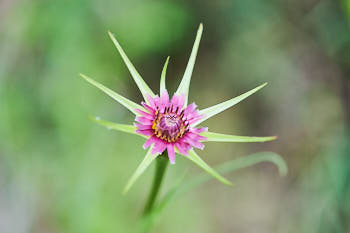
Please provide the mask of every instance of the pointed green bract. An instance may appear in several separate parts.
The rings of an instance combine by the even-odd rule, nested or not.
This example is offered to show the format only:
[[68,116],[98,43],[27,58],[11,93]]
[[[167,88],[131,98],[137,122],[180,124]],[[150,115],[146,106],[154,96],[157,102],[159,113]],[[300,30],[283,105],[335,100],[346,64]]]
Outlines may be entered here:
[[224,102],[205,109],[199,111],[199,115],[200,114],[204,115],[204,117],[192,125],[193,127],[201,123],[215,115],[231,107],[240,102],[249,96],[256,92],[268,84],[266,83],[263,84],[241,95]]
[[123,194],[125,194],[129,191],[132,186],[136,181],[143,173],[146,169],[158,155],[152,155],[151,153],[153,146],[151,146],[151,147],[146,154],[146,155],[141,163],[131,177],[127,183],[123,191]]
[[182,94],[185,95],[185,102],[184,106],[186,106],[188,102],[189,87],[192,74],[199,46],[199,45],[201,38],[203,29],[203,25],[201,24],[200,24],[193,47],[187,66],[183,77],[181,82],[176,92],[177,94],[182,95]]
[[136,112],[135,109],[144,109],[143,107],[124,97],[118,94],[110,89],[99,83],[95,81],[89,77],[83,74],[81,74],[79,75],[91,84],[98,88],[108,95],[121,104],[129,110],[136,115],[138,115],[140,114]]
[[202,160],[198,155],[193,149],[191,149],[188,156],[184,156],[193,162],[204,170],[218,180],[224,184],[228,185],[232,185],[232,183],[218,173]]
[[136,126],[124,124],[120,124],[104,120],[99,117],[90,117],[90,119],[98,124],[103,126],[110,130],[114,130],[127,133],[136,135],[140,136],[144,138],[148,138],[147,137],[138,133],[136,133]]
[[264,137],[252,137],[244,136],[230,135],[218,133],[208,132],[204,132],[199,135],[206,137],[207,137],[207,140],[204,141],[223,142],[265,142],[274,140],[278,137],[274,136]]
[[121,56],[124,62],[128,68],[141,93],[146,102],[148,102],[147,97],[146,99],[147,94],[151,95],[152,97],[155,96],[155,95],[149,87],[142,78],[133,65],[130,61],[125,53],[117,40],[114,36],[109,30],[108,33],[110,37]]
[[166,76],[166,72],[169,60],[170,57],[168,56],[165,63],[161,74],[160,87],[160,94],[164,91],[166,90],[166,85],[165,80]]

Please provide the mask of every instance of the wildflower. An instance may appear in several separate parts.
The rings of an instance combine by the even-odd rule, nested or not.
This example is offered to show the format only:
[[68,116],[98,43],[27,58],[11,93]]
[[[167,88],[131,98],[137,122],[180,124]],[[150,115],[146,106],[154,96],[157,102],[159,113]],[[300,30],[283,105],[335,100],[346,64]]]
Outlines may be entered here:
[[128,68],[132,76],[143,96],[144,100],[140,105],[118,94],[83,74],[80,74],[84,79],[110,96],[137,116],[134,125],[117,124],[112,122],[105,121],[99,118],[93,118],[96,122],[111,129],[139,135],[147,139],[144,145],[145,149],[150,147],[144,159],[138,167],[126,186],[124,191],[126,192],[157,156],[167,151],[168,156],[171,163],[175,164],[175,152],[186,157],[223,183],[228,185],[231,183],[219,174],[203,161],[194,150],[194,148],[203,149],[204,145],[201,143],[206,141],[229,142],[261,142],[274,140],[277,137],[250,137],[230,135],[208,132],[208,128],[195,128],[201,123],[215,115],[231,107],[264,87],[267,83],[261,85],[237,97],[231,99],[219,104],[201,110],[197,110],[197,106],[193,103],[188,105],[188,99],[189,87],[193,69],[203,29],[202,24],[200,24],[191,54],[182,80],[175,94],[170,99],[165,83],[166,70],[169,60],[168,56],[162,71],[160,85],[160,96],[154,94],[142,78],[128,58],[120,45],[111,32],[108,33]]
[[195,128],[190,126],[199,120],[204,116],[199,114],[194,103],[191,104],[184,108],[184,96],[179,96],[175,94],[169,102],[169,97],[168,93],[165,89],[162,93],[160,98],[158,97],[153,98],[148,95],[149,105],[143,102],[142,104],[147,111],[147,112],[137,109],[137,112],[142,115],[135,118],[138,123],[133,124],[137,127],[136,132],[149,137],[144,146],[145,149],[154,143],[152,154],[159,154],[167,149],[169,160],[173,165],[175,162],[175,153],[174,146],[181,154],[188,155],[188,151],[193,147],[203,149],[204,145],[200,141],[206,140],[208,138],[198,135],[202,132],[207,131],[207,128]]

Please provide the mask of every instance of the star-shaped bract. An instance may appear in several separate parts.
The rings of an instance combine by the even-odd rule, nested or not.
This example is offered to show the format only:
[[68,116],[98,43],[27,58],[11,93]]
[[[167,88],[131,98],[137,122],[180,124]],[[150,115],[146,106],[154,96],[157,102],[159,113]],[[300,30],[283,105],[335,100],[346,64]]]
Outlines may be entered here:
[[215,115],[231,107],[264,87],[267,83],[261,85],[241,95],[216,105],[201,110],[197,110],[197,106],[193,103],[188,105],[188,100],[189,86],[203,29],[202,24],[200,24],[194,44],[184,75],[178,88],[174,95],[170,99],[165,83],[166,70],[169,61],[168,57],[162,70],[160,84],[160,96],[154,94],[142,78],[128,58],[120,45],[111,32],[108,33],[113,42],[130,72],[140,91],[143,96],[144,100],[140,105],[118,94],[106,87],[83,74],[80,74],[84,79],[101,90],[121,104],[137,116],[133,125],[118,124],[106,121],[96,117],[93,120],[107,128],[138,135],[147,139],[144,145],[144,149],[150,147],[144,159],[129,180],[123,192],[127,192],[138,178],[158,155],[167,150],[169,159],[173,165],[175,162],[175,153],[179,154],[184,156],[196,164],[223,183],[228,185],[232,184],[206,164],[198,155],[193,148],[203,149],[204,145],[201,143],[206,141],[227,142],[262,142],[274,140],[277,137],[250,137],[230,135],[208,132],[206,128],[196,128],[196,126]]

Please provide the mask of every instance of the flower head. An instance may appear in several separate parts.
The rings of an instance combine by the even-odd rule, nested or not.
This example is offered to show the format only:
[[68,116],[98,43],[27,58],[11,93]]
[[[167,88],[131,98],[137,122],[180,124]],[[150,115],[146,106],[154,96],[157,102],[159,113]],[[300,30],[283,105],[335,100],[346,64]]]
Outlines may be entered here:
[[149,104],[142,102],[142,106],[147,110],[145,111],[137,109],[137,112],[142,116],[137,116],[135,121],[139,122],[134,124],[137,128],[136,132],[149,137],[144,146],[145,149],[154,143],[152,154],[163,153],[164,150],[167,150],[169,159],[171,163],[175,163],[175,153],[174,146],[181,154],[188,155],[188,151],[194,147],[196,148],[203,149],[204,145],[200,141],[206,140],[206,137],[201,136],[200,133],[207,131],[207,128],[196,128],[191,125],[204,117],[196,110],[197,106],[193,103],[185,107],[184,104],[185,99],[184,94],[180,96],[176,94],[170,100],[168,92],[165,89],[161,94],[161,96],[151,97],[149,94],[147,97]]
[[213,116],[233,106],[262,88],[267,84],[265,83],[241,95],[216,105],[201,110],[197,110],[197,106],[193,103],[188,105],[188,95],[190,82],[203,29],[202,24],[200,24],[192,51],[183,77],[177,90],[170,99],[165,83],[166,70],[169,60],[168,56],[162,71],[160,85],[160,96],[154,94],[142,78],[128,58],[120,45],[112,33],[108,32],[112,40],[129,70],[140,91],[144,98],[144,102],[140,105],[118,94],[106,87],[83,74],[80,74],[84,79],[101,90],[121,104],[137,116],[134,125],[117,124],[112,122],[104,121],[99,118],[93,118],[94,121],[108,128],[128,133],[139,135],[147,139],[143,147],[146,148],[151,147],[147,152],[145,157],[132,176],[126,186],[124,191],[126,192],[157,156],[166,150],[171,163],[175,164],[175,153],[183,155],[220,181],[225,184],[231,184],[230,182],[215,171],[200,158],[193,148],[204,149],[202,142],[206,141],[229,142],[261,142],[274,140],[277,137],[252,137],[229,135],[210,132],[204,127],[200,128],[196,128],[196,126]]

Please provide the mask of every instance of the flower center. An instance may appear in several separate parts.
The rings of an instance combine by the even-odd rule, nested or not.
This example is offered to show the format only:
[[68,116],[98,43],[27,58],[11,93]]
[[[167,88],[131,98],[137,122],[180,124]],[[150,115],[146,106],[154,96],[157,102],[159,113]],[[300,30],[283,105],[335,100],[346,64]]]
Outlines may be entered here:
[[159,138],[168,142],[175,142],[185,134],[188,130],[188,124],[184,119],[183,115],[184,117],[183,110],[179,115],[178,113],[178,109],[174,110],[171,108],[166,108],[164,113],[159,112],[159,110],[156,111],[156,117],[154,121],[153,120],[153,124],[152,128],[154,131],[155,136]]

